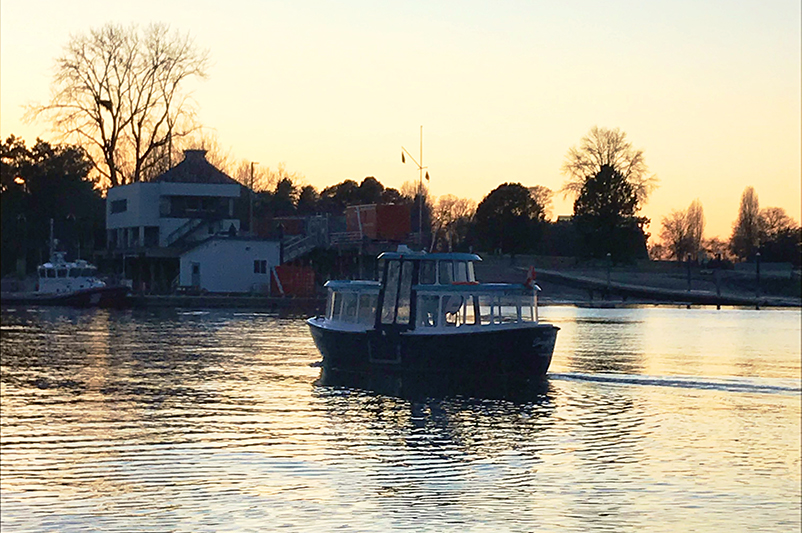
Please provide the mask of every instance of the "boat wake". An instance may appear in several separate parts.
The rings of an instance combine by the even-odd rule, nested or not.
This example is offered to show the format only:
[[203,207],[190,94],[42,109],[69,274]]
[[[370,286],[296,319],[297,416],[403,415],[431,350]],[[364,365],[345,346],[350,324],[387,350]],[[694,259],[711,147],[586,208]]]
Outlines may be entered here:
[[718,379],[676,376],[667,377],[643,375],[615,374],[599,374],[577,373],[548,373],[548,379],[555,380],[606,383],[618,385],[632,385],[666,387],[760,394],[779,394],[802,395],[802,384],[788,380],[771,380],[778,382],[770,383],[740,378]]

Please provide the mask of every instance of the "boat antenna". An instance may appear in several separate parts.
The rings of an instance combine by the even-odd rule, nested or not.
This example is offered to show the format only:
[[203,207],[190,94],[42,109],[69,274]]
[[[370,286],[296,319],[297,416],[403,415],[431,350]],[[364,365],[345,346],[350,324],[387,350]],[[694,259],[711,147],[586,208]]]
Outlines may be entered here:
[[49,247],[49,251],[50,259],[52,262],[54,255],[55,250],[54,231],[54,220],[52,217],[50,220],[50,230]]

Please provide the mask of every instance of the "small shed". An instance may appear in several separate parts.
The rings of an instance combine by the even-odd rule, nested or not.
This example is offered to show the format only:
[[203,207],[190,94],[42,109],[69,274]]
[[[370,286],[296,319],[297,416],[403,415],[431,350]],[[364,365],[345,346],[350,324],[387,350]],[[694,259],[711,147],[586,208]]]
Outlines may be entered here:
[[183,288],[188,288],[215,293],[270,293],[271,272],[280,264],[280,241],[232,237],[212,237],[202,242],[193,248],[180,255],[179,285]]

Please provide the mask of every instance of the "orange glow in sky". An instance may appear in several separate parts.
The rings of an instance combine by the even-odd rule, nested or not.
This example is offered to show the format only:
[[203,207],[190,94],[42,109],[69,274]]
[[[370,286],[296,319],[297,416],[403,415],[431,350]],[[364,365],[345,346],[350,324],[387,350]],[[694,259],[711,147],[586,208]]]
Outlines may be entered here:
[[[762,207],[779,206],[800,221],[801,171],[800,5],[798,0],[759,1],[569,2],[343,2],[151,1],[132,2],[4,0],[0,6],[0,135],[58,140],[45,123],[23,123],[24,104],[46,102],[54,61],[70,37],[109,22],[145,24],[158,21],[193,36],[197,45],[210,51],[212,62],[208,79],[193,86],[201,120],[236,157],[274,168],[281,162],[320,189],[343,180],[373,176],[391,188],[418,177],[417,167],[400,163],[402,144],[417,156],[420,126],[424,126],[424,164],[429,168],[431,193],[481,198],[504,181],[559,189],[565,179],[559,171],[565,155],[593,125],[624,130],[661,182],[642,212],[653,220],[649,231],[657,235],[661,216],[701,199],[707,220],[706,237],[729,237],[744,187],[754,186]],[[572,201],[555,197],[554,215],[572,213]]]

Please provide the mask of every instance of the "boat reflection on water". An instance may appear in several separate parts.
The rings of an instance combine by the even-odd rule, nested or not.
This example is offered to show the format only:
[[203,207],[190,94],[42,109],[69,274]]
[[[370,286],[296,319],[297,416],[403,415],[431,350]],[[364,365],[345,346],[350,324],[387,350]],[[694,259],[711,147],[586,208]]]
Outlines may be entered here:
[[499,374],[481,375],[462,372],[443,372],[431,373],[407,371],[379,370],[367,372],[343,371],[322,367],[319,379],[315,382],[315,386],[348,389],[356,389],[415,402],[460,397],[481,400],[501,400],[517,403],[529,403],[544,404],[553,402],[553,390],[547,378],[521,379]]

